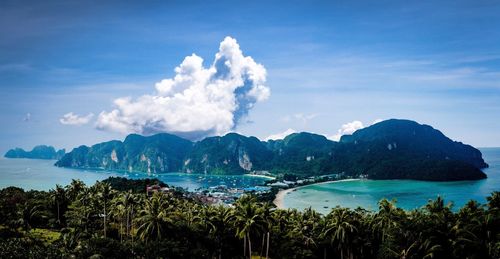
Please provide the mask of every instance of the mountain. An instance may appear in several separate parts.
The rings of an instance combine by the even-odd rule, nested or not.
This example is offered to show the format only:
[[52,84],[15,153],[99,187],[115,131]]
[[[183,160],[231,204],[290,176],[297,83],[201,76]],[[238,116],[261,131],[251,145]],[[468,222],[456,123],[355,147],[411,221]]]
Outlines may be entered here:
[[24,149],[20,148],[10,149],[4,156],[4,157],[9,158],[19,158],[40,159],[59,159],[64,156],[65,152],[65,150],[63,149],[56,151],[54,147],[45,145],[39,145],[34,147],[31,151],[25,151]]
[[336,170],[346,171],[350,174],[363,174],[373,179],[396,179],[443,180],[469,180],[486,178],[486,175],[478,169],[489,167],[482,158],[481,152],[473,147],[450,139],[439,131],[427,125],[422,125],[412,121],[391,119],[373,125],[355,132],[351,135],[342,136],[338,147],[333,154],[336,161]]
[[264,142],[254,137],[248,137],[233,133],[216,137],[209,137],[194,143],[176,136],[164,133],[146,137],[134,134],[130,135],[123,141],[113,141],[97,144],[91,147],[81,146],[68,153],[55,164],[58,166],[88,168],[98,168],[148,172],[171,172],[176,171],[190,173],[223,174],[240,174],[256,171],[269,171],[275,174],[290,174],[309,176],[337,173],[355,177],[364,176],[371,179],[410,179],[439,181],[452,180],[467,180],[482,179],[487,176],[479,169],[487,167],[480,151],[471,146],[451,140],[439,131],[427,125],[421,125],[414,121],[390,119],[341,137],[339,142],[332,141],[321,135],[305,132],[292,134],[281,140],[271,140]]
[[128,135],[123,142],[115,140],[94,145],[90,147],[82,146],[74,149],[59,160],[55,165],[61,167],[88,168],[98,168],[112,170],[116,170],[139,171],[153,173],[161,173],[166,172],[181,171],[183,167],[183,160],[191,150],[193,145],[191,141],[169,134],[163,133],[147,137],[134,134]]
[[228,173],[239,174],[252,171],[260,170],[264,170],[271,166],[269,158],[273,156],[273,152],[266,147],[260,140],[254,137],[247,137],[234,133],[230,133],[221,137],[209,137],[196,143],[191,152],[186,158],[184,170],[186,172],[211,173],[222,174]]
[[274,155],[272,161],[272,166],[269,170],[274,173],[285,173],[306,175],[325,174],[332,172],[332,169],[330,159],[332,152],[336,147],[338,143],[327,139],[325,136],[304,132],[290,134],[282,140],[271,140],[266,143],[266,146],[273,151]]

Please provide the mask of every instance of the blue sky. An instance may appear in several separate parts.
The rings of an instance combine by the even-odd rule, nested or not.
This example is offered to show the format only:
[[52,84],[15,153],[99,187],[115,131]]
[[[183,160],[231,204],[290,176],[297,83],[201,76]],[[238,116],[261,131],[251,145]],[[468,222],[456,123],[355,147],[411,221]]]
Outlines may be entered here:
[[[233,131],[262,138],[291,129],[298,131],[309,131],[332,136],[343,132],[342,126],[354,121],[361,121],[365,127],[378,119],[405,118],[432,125],[453,139],[477,146],[500,146],[500,3],[496,1],[291,1],[195,1],[132,3],[94,1],[1,1],[0,6],[0,115],[0,153],[14,147],[30,148],[37,144],[51,144],[58,148],[70,148],[112,139],[122,139],[126,133],[95,127],[101,111],[110,112],[116,108],[113,103],[117,98],[130,96],[133,101],[144,95],[155,95],[155,84],[176,75],[174,69],[193,53],[204,59],[203,65],[208,68],[212,63],[221,43],[228,35],[236,40],[244,56],[251,56],[255,62],[265,67],[266,77],[265,85],[270,91],[268,98],[254,103],[247,116],[233,125]],[[79,125],[63,125],[59,119],[71,112],[80,116],[94,114],[87,123]]]

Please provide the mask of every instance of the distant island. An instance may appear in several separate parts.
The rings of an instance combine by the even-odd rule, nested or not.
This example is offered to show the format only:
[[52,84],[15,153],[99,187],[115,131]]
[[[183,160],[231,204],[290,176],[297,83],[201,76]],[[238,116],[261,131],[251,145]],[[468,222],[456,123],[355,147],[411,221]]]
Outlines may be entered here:
[[42,159],[57,160],[62,158],[65,154],[65,149],[56,150],[54,147],[45,145],[39,145],[34,147],[31,151],[26,151],[21,148],[10,149],[3,157],[10,158],[19,158],[38,159]]
[[471,180],[483,179],[487,176],[480,170],[489,166],[484,162],[481,152],[472,146],[451,140],[439,131],[427,125],[408,120],[390,119],[359,130],[351,135],[343,135],[339,142],[332,141],[321,135],[305,132],[291,134],[281,140],[261,141],[255,137],[247,137],[232,132],[224,136],[209,137],[197,142],[193,142],[174,135],[163,133],[150,136],[142,136],[135,134],[128,135],[123,142],[115,140],[90,146],[81,146],[64,155],[55,165],[61,167],[86,168],[97,168],[111,170],[137,171],[151,173],[180,172],[210,174],[238,174],[251,173],[279,175],[290,174],[301,178],[329,174],[339,174],[346,177],[357,177],[372,179],[409,179],[438,181]]

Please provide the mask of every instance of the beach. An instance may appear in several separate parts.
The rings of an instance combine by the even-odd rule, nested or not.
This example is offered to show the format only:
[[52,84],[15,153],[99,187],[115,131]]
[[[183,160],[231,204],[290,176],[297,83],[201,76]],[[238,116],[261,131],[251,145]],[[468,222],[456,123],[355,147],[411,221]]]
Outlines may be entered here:
[[326,184],[334,182],[338,182],[357,181],[362,179],[343,179],[341,180],[336,180],[328,181],[317,183],[309,184],[291,188],[285,189],[280,190],[276,195],[276,196],[273,202],[279,209],[286,209],[284,205],[284,199],[288,193],[289,193],[298,189],[302,187],[313,185],[317,185]]
[[293,188],[280,190],[276,195],[276,196],[273,202],[277,207],[277,208],[281,209],[285,209],[284,204],[283,205],[285,196],[288,194],[288,193],[293,191],[299,187],[295,187]]
[[251,174],[245,174],[245,175],[253,177],[257,177],[264,178],[271,180],[277,179],[275,177],[267,175]]

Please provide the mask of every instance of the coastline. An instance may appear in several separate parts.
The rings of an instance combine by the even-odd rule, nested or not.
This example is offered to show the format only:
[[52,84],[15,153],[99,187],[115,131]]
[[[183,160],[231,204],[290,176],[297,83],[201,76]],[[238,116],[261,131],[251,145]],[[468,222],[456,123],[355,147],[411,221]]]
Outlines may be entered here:
[[266,175],[250,174],[245,174],[243,175],[254,177],[258,177],[265,178],[271,180],[273,180],[277,178],[275,177]]
[[296,190],[306,186],[318,185],[331,183],[334,182],[339,182],[358,181],[363,179],[357,178],[353,179],[350,179],[334,180],[316,183],[308,184],[300,186],[284,189],[280,190],[276,195],[275,199],[273,200],[273,204],[279,209],[286,209],[284,205],[284,199],[288,193],[289,193]]

